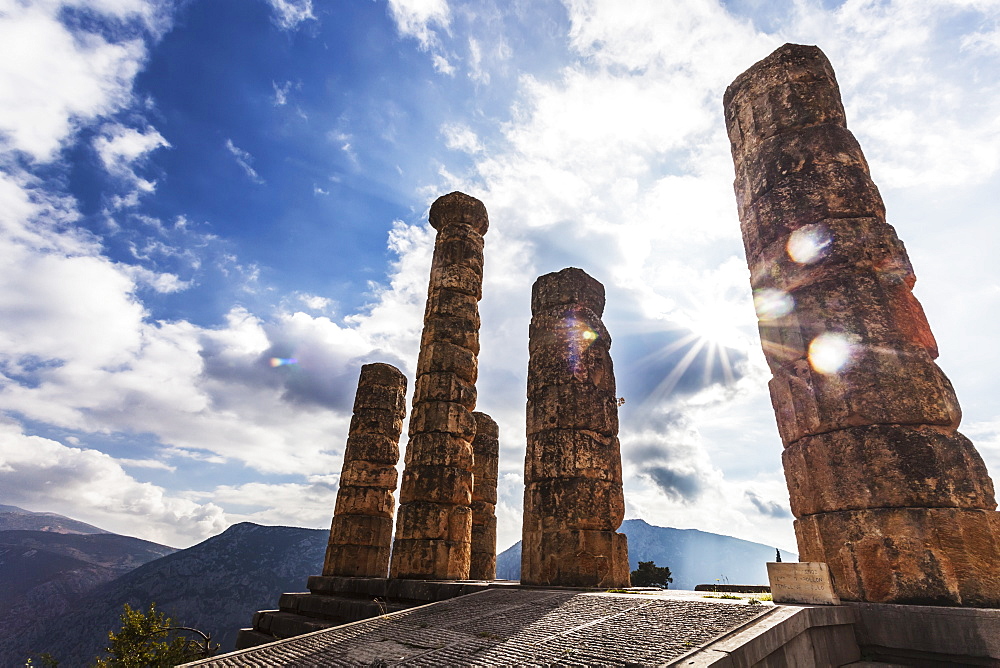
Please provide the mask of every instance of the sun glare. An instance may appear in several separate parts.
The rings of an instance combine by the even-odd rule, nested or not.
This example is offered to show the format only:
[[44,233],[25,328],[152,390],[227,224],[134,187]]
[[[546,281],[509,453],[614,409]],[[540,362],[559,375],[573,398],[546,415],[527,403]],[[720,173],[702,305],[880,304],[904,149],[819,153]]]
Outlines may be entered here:
[[853,351],[853,347],[847,335],[840,333],[829,332],[820,335],[813,339],[809,345],[808,356],[809,361],[814,370],[824,374],[834,374],[842,370],[850,361]]

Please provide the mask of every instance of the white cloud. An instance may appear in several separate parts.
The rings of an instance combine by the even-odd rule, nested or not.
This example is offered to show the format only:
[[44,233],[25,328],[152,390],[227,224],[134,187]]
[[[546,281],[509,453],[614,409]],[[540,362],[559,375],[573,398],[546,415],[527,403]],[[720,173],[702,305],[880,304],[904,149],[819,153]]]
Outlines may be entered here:
[[250,153],[235,146],[231,139],[227,138],[225,146],[228,151],[232,154],[238,164],[252,181],[258,184],[263,184],[264,180],[260,177],[252,165],[254,158]]
[[115,123],[105,126],[92,143],[106,171],[119,178],[130,191],[128,195],[114,198],[113,203],[116,209],[136,206],[140,195],[153,192],[156,184],[138,175],[136,169],[144,162],[147,155],[158,148],[171,146],[154,128],[146,128],[144,132]]
[[274,17],[277,23],[282,29],[287,30],[295,29],[304,21],[316,19],[313,10],[312,0],[266,0],[274,12]]
[[390,14],[396,23],[398,31],[402,35],[416,38],[424,50],[429,49],[438,43],[438,37],[432,26],[436,26],[442,30],[447,31],[450,24],[450,10],[447,0],[389,0]]
[[3,422],[0,426],[0,483],[6,502],[63,514],[115,531],[174,546],[184,547],[224,530],[229,524],[221,508],[213,503],[201,504],[169,494],[158,486],[138,481],[126,473],[113,458],[96,450],[68,447],[49,439],[26,435],[14,424]]
[[446,146],[450,149],[472,154],[483,152],[484,148],[476,134],[468,127],[459,123],[450,123],[445,125],[441,128],[441,132],[445,139]]
[[[145,46],[140,38],[111,43],[101,34],[86,32],[71,32],[57,18],[61,3],[7,3],[0,21],[0,147],[22,151],[39,163],[51,161],[79,124],[125,107],[131,101],[131,84],[146,55]],[[116,10],[120,15],[146,7],[149,3],[120,3],[106,2],[99,8]]]

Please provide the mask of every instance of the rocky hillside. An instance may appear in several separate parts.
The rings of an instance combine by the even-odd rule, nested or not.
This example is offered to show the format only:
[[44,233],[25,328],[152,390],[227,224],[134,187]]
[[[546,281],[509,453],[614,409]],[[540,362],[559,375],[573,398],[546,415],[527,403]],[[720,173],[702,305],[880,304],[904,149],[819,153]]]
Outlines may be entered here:
[[15,506],[5,505],[0,505],[0,531],[15,530],[30,530],[66,534],[100,534],[109,532],[85,523],[54,513],[29,511]]
[[[768,546],[727,536],[691,529],[678,529],[653,526],[640,519],[623,521],[620,531],[628,536],[630,569],[636,569],[639,561],[654,561],[657,565],[671,568],[674,589],[692,589],[698,584],[711,584],[717,581],[733,584],[767,584],[766,562],[775,560],[775,547]],[[497,577],[503,579],[520,579],[521,546],[520,541],[499,555],[497,559]],[[781,557],[786,561],[797,561],[797,554],[784,552]]]
[[107,642],[107,631],[118,628],[120,614],[124,604],[143,609],[153,602],[177,623],[210,632],[225,650],[232,650],[238,628],[249,625],[254,610],[275,608],[279,594],[288,591],[305,591],[308,576],[320,574],[328,531],[286,527],[266,527],[244,522],[199,544],[145,564],[84,594],[69,610],[19,637],[0,640],[0,665],[23,665],[25,658],[33,653],[49,652],[59,660],[62,668],[85,665],[102,651]]

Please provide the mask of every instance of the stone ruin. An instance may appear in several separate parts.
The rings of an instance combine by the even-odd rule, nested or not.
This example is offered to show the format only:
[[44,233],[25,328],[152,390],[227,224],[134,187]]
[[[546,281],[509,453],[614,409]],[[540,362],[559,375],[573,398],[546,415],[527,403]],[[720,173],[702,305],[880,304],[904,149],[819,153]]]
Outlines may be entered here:
[[480,319],[477,305],[482,296],[484,234],[488,231],[488,217],[484,205],[478,200],[457,191],[436,200],[430,210],[429,223],[437,231],[431,269],[409,429],[409,437],[400,492],[400,505],[390,571],[392,578],[463,580],[469,577],[471,563],[473,471],[473,444],[477,423],[471,412],[476,408]]
[[497,499],[497,483],[499,464],[499,429],[495,421],[487,414],[480,412],[473,412],[476,423],[476,434],[473,444],[474,461],[473,466],[474,481],[471,507],[472,513],[471,553],[469,580],[494,580],[496,576],[496,532],[497,522],[495,514]]
[[405,413],[406,378],[397,368],[383,363],[365,364],[361,369],[333,519],[323,570],[323,576],[385,577],[389,564],[397,481],[398,445]]
[[847,128],[838,85],[831,64],[817,47],[786,44],[739,76],[724,94],[725,116],[736,171],[735,188],[742,231],[760,323],[761,343],[771,371],[770,392],[784,449],[783,458],[801,561],[827,562],[842,600],[1000,608],[1000,521],[992,483],[974,445],[957,430],[962,413],[950,382],[934,362],[938,349],[921,307],[911,291],[916,279],[902,243],[886,220],[884,206],[858,142]]
[[527,436],[523,522],[521,580],[522,584],[597,587],[629,587],[627,536],[615,532],[625,516],[615,380],[609,349],[612,341],[601,320],[605,303],[604,287],[580,269],[569,268],[540,277],[532,287],[528,377]]

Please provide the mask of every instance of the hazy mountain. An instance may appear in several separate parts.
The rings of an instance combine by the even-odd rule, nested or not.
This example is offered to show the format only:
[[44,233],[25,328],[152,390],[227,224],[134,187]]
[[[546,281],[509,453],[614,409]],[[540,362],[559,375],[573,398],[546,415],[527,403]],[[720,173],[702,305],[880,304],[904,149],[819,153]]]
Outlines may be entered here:
[[[639,561],[654,561],[657,565],[671,568],[674,589],[692,589],[698,584],[711,584],[717,582],[736,584],[767,584],[766,562],[775,560],[775,548],[727,536],[691,529],[678,529],[653,526],[640,519],[624,521],[619,531],[628,536],[630,569],[636,569]],[[520,579],[521,545],[519,541],[497,556],[497,577],[501,579]],[[797,555],[785,551],[781,557],[786,561],[797,561]]]
[[123,604],[145,610],[152,601],[176,623],[210,632],[225,650],[232,650],[238,628],[249,625],[254,610],[275,608],[281,592],[305,591],[308,576],[321,573],[328,531],[287,527],[267,527],[243,522],[195,546],[152,561],[94,589],[81,597],[69,610],[19,637],[0,640],[0,665],[23,665],[24,659],[33,653],[50,652],[59,660],[62,667],[82,666],[102,652],[107,642],[107,631],[117,629]]
[[[0,530],[0,638],[15,638],[31,630],[46,619],[66,612],[87,592],[143,564],[176,551],[172,548],[135,538],[108,533],[95,527],[51,513],[35,513],[11,506],[0,506],[4,521],[0,526],[41,527],[36,530]],[[1,661],[0,665],[15,665]]]
[[0,505],[0,531],[13,530],[29,530],[49,532],[64,534],[101,534],[109,532],[85,523],[54,513],[29,511],[15,506],[5,505]]

